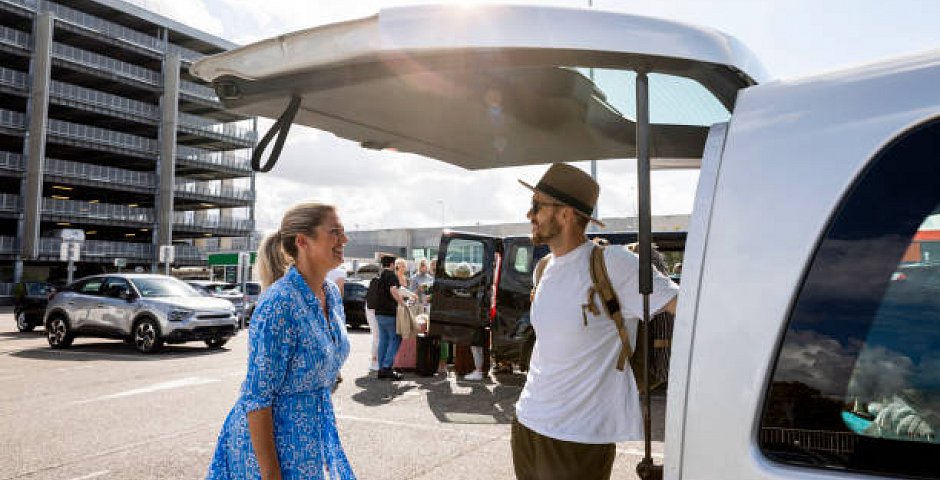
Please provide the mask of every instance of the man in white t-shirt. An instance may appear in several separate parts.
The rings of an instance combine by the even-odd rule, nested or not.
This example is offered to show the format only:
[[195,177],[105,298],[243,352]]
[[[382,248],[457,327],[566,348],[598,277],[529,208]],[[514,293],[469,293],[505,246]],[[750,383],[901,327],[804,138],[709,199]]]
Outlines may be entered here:
[[[530,315],[536,338],[525,386],[516,405],[516,421],[512,424],[511,440],[514,468],[518,479],[605,479],[610,477],[615,454],[615,442],[643,439],[642,415],[636,383],[629,365],[622,371],[615,368],[622,346],[615,323],[604,312],[594,315],[583,309],[592,285],[589,261],[593,245],[585,234],[588,222],[603,223],[591,217],[599,195],[599,185],[579,168],[559,163],[551,166],[535,187],[519,181],[533,191],[532,204],[527,216],[532,225],[533,244],[547,244],[553,254],[542,274],[533,298]],[[604,256],[610,281],[618,296],[632,343],[635,348],[637,325],[643,311],[643,298],[638,292],[638,258],[624,248],[612,246],[605,249]],[[650,299],[650,313],[664,310],[674,312],[678,286],[654,270],[654,287]]]

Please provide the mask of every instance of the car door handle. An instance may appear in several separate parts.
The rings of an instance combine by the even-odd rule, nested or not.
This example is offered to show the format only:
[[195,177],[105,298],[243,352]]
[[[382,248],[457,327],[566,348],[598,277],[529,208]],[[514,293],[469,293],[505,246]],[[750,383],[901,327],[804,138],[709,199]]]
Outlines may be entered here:
[[67,302],[67,305],[74,305],[75,303],[74,301],[71,301]]
[[98,308],[103,308],[107,306],[104,304],[99,304],[95,307]]
[[461,289],[455,289],[454,288],[453,293],[456,297],[465,298],[470,298],[473,296],[472,295],[469,291]]

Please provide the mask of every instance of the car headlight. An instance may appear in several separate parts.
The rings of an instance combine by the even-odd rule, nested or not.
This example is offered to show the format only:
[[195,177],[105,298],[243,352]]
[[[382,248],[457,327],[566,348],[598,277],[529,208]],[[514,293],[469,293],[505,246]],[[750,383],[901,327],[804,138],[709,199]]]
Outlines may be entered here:
[[194,311],[190,310],[182,309],[175,309],[170,311],[168,315],[168,320],[174,322],[184,321],[194,314]]

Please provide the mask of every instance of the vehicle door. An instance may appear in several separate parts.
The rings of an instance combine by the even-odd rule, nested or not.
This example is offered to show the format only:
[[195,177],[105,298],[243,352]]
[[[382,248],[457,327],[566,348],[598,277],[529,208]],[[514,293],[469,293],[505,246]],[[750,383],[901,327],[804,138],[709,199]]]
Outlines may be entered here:
[[101,298],[101,288],[105,279],[104,277],[93,277],[77,282],[69,291],[61,293],[66,296],[64,304],[65,308],[73,329],[80,330],[94,328],[96,321],[90,318],[92,309],[97,305],[97,301]]
[[132,295],[133,290],[128,280],[120,277],[108,277],[102,287],[101,295],[91,311],[90,318],[94,319],[96,326],[102,330],[118,334],[130,334],[131,321],[135,308]]
[[460,344],[469,345],[476,330],[489,324],[496,270],[501,252],[501,239],[491,236],[459,232],[445,232],[442,236],[438,254],[437,270],[431,292],[431,309],[429,317],[429,334],[441,336],[444,340]]
[[495,316],[491,325],[492,351],[497,361],[522,362],[523,349],[527,341],[534,342],[534,333],[529,322],[530,297],[534,264],[534,247],[529,236],[514,236],[503,239],[503,256],[497,288]]

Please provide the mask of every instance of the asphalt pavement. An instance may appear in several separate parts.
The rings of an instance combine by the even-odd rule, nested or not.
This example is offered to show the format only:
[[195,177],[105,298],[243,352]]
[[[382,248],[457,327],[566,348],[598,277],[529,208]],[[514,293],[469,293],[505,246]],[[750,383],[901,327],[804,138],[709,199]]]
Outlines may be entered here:
[[[41,329],[28,333],[17,332],[8,307],[0,313],[0,479],[203,479],[221,424],[236,399],[245,372],[247,335],[243,331],[221,350],[211,351],[200,342],[171,346],[156,355],[142,355],[121,341],[80,338],[68,350],[51,350]],[[333,396],[340,435],[355,472],[360,479],[513,479],[509,441],[510,421],[525,377],[519,374],[494,376],[483,382],[464,382],[452,374],[426,378],[406,373],[405,382],[378,380],[367,373],[370,333],[366,330],[350,331],[352,354],[343,369],[344,382]],[[613,479],[634,479],[634,467],[643,454],[643,442],[619,443]],[[663,396],[654,399],[654,460],[662,463]]]

